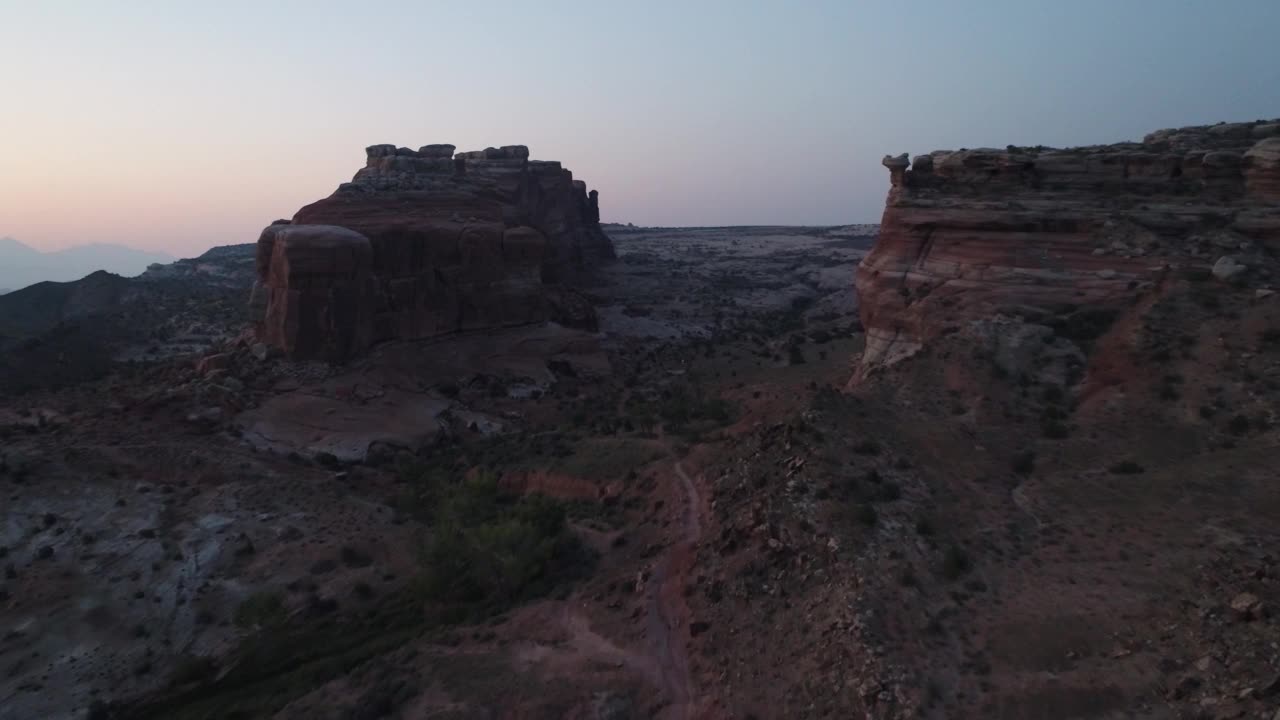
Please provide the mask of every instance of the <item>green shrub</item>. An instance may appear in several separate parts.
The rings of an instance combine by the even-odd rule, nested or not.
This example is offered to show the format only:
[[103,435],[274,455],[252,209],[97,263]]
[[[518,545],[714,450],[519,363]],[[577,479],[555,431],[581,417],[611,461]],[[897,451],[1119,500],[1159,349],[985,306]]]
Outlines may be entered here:
[[971,567],[971,560],[965,551],[956,544],[950,544],[943,555],[941,570],[944,577],[949,580],[956,580],[967,572]]
[[868,503],[864,503],[857,506],[855,513],[856,520],[863,525],[870,527],[875,525],[878,520],[878,515],[874,506]]
[[1062,439],[1068,437],[1070,433],[1068,426],[1057,420],[1046,420],[1042,422],[1042,429],[1044,437],[1051,439]]
[[1180,274],[1183,279],[1192,282],[1204,282],[1208,280],[1212,277],[1211,269],[1206,267],[1198,267],[1193,266],[1181,268]]
[[1016,473],[1022,475],[1028,475],[1034,470],[1035,464],[1035,453],[1031,451],[1025,451],[1014,456],[1011,461],[1011,469]]
[[170,683],[175,686],[201,682],[213,678],[217,672],[217,665],[212,657],[185,654],[178,657],[175,662],[170,677]]
[[1098,338],[1110,328],[1118,314],[1117,310],[1104,308],[1094,308],[1076,311],[1053,319],[1050,324],[1060,336],[1080,344],[1086,344]]
[[1238,436],[1247,434],[1251,425],[1249,418],[1244,415],[1236,415],[1229,421],[1228,428],[1231,433]]
[[678,386],[664,395],[657,408],[657,413],[672,430],[678,432],[691,422],[709,422],[721,426],[729,424],[732,418],[731,408],[726,401],[718,397],[706,397],[699,392],[684,386]]
[[237,626],[245,629],[270,627],[281,624],[286,618],[286,612],[281,598],[278,594],[269,592],[259,592],[251,595],[241,602],[234,614],[234,621]]
[[880,500],[886,502],[892,502],[901,498],[901,490],[899,485],[895,482],[891,481],[887,481],[881,485],[878,495]]
[[881,449],[878,443],[874,440],[867,439],[860,442],[853,448],[854,452],[861,455],[870,455],[872,456],[880,454]]
[[327,469],[336,470],[341,468],[341,463],[337,457],[333,454],[328,452],[320,452],[315,455],[314,459],[316,463]]
[[500,491],[495,478],[484,473],[477,478],[449,484],[436,490],[432,512],[433,531],[423,547],[420,585],[428,600],[455,605],[470,614],[494,611],[548,591],[559,577],[568,573],[575,564],[581,570],[583,549],[567,528],[565,506],[540,494],[521,498]]
[[1125,460],[1114,464],[1109,467],[1109,472],[1116,474],[1140,474],[1146,470],[1141,465],[1131,460]]

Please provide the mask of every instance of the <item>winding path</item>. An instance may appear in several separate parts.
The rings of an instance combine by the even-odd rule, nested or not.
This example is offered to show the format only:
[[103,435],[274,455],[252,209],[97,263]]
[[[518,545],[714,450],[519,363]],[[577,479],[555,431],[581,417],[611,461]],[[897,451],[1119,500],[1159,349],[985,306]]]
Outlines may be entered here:
[[701,536],[701,524],[699,516],[700,500],[695,483],[685,471],[681,462],[677,461],[673,468],[681,483],[685,501],[681,521],[681,539],[669,549],[655,566],[648,587],[647,637],[650,655],[658,665],[660,685],[672,703],[669,709],[676,718],[693,718],[694,701],[685,637],[687,610],[683,608],[683,580],[688,569],[693,551]]
[[678,460],[674,465],[674,475],[679,479],[684,500],[679,520],[679,537],[654,564],[645,587],[645,644],[637,648],[624,648],[596,632],[579,609],[579,601],[573,598],[564,605],[560,621],[570,637],[570,645],[583,654],[612,660],[647,677],[669,702],[660,717],[670,720],[691,720],[696,717],[697,705],[690,672],[686,641],[688,637],[687,612],[683,597],[685,579],[692,565],[693,553],[702,534],[700,497],[695,483]]

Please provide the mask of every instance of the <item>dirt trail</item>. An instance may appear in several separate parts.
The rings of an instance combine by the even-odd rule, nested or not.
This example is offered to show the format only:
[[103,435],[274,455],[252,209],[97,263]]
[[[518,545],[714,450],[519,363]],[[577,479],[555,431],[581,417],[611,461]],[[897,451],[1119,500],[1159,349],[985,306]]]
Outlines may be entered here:
[[691,564],[693,548],[701,537],[700,500],[696,486],[678,460],[673,468],[681,483],[685,500],[681,521],[681,537],[655,565],[648,586],[647,636],[650,654],[660,669],[660,684],[672,703],[668,713],[675,718],[692,718],[695,705],[685,642],[688,612],[683,601],[683,580]]
[[659,689],[669,702],[660,716],[672,720],[691,720],[697,716],[697,704],[691,678],[686,644],[689,613],[683,598],[684,583],[693,562],[693,552],[702,534],[701,500],[695,483],[680,462],[675,462],[674,473],[679,480],[684,501],[679,520],[679,537],[654,564],[646,584],[646,644],[639,648],[623,648],[591,629],[589,621],[579,610],[579,601],[571,599],[564,604],[560,622],[570,636],[569,644],[580,654],[618,662],[642,674]]

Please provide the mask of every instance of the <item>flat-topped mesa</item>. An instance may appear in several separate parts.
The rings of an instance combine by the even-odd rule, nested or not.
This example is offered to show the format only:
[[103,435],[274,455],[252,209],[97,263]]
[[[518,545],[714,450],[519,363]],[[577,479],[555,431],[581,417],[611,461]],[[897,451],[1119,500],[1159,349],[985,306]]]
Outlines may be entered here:
[[934,152],[909,159],[907,154],[884,157],[891,182],[877,244],[856,270],[856,282],[867,343],[855,380],[917,352],[931,337],[956,332],[975,320],[1021,309],[1059,310],[1066,307],[1119,308],[1179,267],[1211,267],[1224,257],[1246,265],[1259,247],[1280,247],[1280,120],[1162,130],[1148,135],[1142,142],[1077,148],[1017,147]]
[[[598,196],[557,162],[529,160],[528,147],[517,145],[458,153],[452,144],[433,144],[414,149],[378,144],[366,148],[366,165],[328,197],[300,209],[289,224],[268,226],[259,241],[258,275],[262,290],[255,296],[268,298],[259,335],[293,357],[343,361],[382,340],[424,338],[457,331],[510,326],[554,319],[591,326],[593,319],[583,315],[584,304],[566,296],[569,286],[615,258],[613,245],[599,224]],[[343,230],[367,242],[367,281],[346,264],[352,256],[351,244],[335,243],[336,230]]]

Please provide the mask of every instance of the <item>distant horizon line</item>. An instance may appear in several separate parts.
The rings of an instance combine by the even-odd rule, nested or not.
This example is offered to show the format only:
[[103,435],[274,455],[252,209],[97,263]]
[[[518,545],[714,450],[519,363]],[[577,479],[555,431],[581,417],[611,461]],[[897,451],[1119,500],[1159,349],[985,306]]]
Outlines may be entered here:
[[[879,222],[851,222],[804,224],[790,223],[697,224],[651,225],[618,221],[601,221],[602,226],[632,227],[639,229],[723,229],[746,228],[834,228],[854,226],[879,226]],[[115,242],[95,241],[72,245],[52,250],[45,250],[27,243],[12,235],[0,234],[0,242],[11,241],[43,255],[52,255],[78,249],[97,247],[125,249],[141,253],[165,256],[175,261],[187,258],[170,250],[156,250]],[[214,248],[256,244],[256,239],[243,242],[231,242],[209,245],[189,257],[196,257]]]

